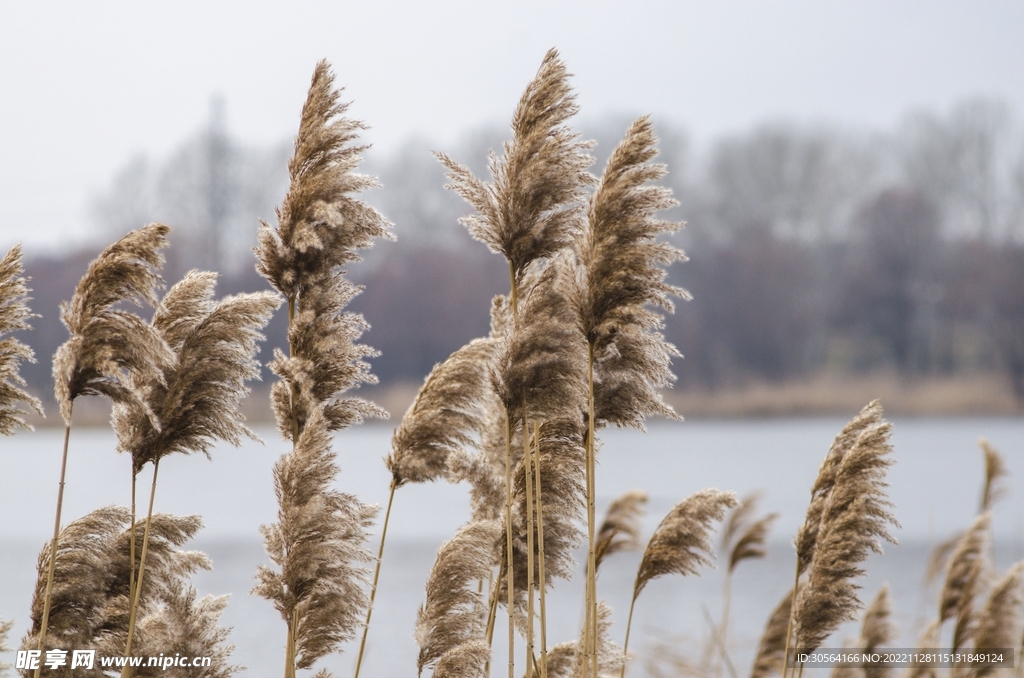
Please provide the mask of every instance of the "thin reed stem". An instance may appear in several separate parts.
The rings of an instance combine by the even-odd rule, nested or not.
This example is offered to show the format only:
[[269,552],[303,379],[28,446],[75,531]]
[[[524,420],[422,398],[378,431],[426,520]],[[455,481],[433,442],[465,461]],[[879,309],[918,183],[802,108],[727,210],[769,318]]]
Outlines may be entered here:
[[512,482],[511,453],[512,421],[506,408],[505,418],[506,422],[506,526],[506,548],[507,554],[506,578],[507,600],[508,630],[508,678],[515,678],[514,671],[514,611],[513,550],[512,527]]
[[518,298],[518,293],[515,270],[515,267],[512,261],[509,261],[510,283],[510,302],[514,322],[517,316]]
[[498,576],[496,580],[492,577],[489,589],[489,602],[488,617],[486,627],[486,639],[489,651],[485,665],[484,676],[490,676],[490,650],[493,644],[493,638],[498,602],[498,596],[501,582],[504,575],[506,565],[504,560],[499,566]]
[[137,474],[134,467],[134,460],[132,460],[131,502],[130,513],[130,542],[129,546],[130,558],[129,590],[129,600],[131,597],[135,587],[135,574],[136,570],[135,555],[136,550],[135,537],[136,507],[137,481]]
[[295,628],[297,624],[297,611],[293,610],[287,625],[287,638],[286,655],[285,678],[295,678],[296,674],[295,663],[295,658],[296,654],[295,647]]
[[534,441],[536,453],[535,476],[538,546],[538,552],[539,560],[538,564],[540,611],[541,657],[541,678],[547,678],[547,637],[546,614],[546,581],[545,572],[543,506],[540,463],[540,423],[534,421]]
[[588,426],[586,452],[588,543],[587,588],[587,604],[585,642],[586,654],[589,658],[593,677],[597,678],[597,654],[596,650],[597,638],[596,568],[595,545],[595,454],[594,439],[595,433],[594,368],[594,345],[588,342]]
[[[154,461],[154,468],[147,517],[147,521],[143,537],[143,544],[140,557],[138,577],[135,587],[130,596],[131,602],[125,653],[125,657],[130,657],[134,632],[144,579],[145,565],[148,547],[154,504],[160,458],[158,456]],[[122,678],[129,678],[131,674],[131,667],[126,665],[122,672]]]
[[632,598],[627,620],[627,625],[624,639],[623,650],[623,663],[620,675],[620,678],[624,678],[626,669],[627,661],[628,646],[630,637],[631,626],[636,600],[638,596],[634,593]]
[[732,570],[728,569],[725,576],[723,595],[723,608],[718,633],[720,640],[721,657],[724,662],[729,662],[728,658],[726,654],[728,626],[731,598],[731,588]]
[[358,678],[363,657],[377,589],[389,520],[391,510],[397,482],[393,479],[390,485],[389,497],[385,514],[372,584],[364,627],[361,640],[354,674],[354,678]]
[[[527,657],[533,657],[534,641],[534,531],[533,477],[531,458],[528,421],[524,415],[523,422],[523,446],[524,474],[526,494],[527,542],[527,648]],[[527,662],[526,678],[533,678],[533,662]]]
[[[51,546],[44,599],[44,605],[37,648],[41,652],[43,651],[48,624],[52,589],[59,538],[62,506],[69,441],[71,427],[69,422],[65,428],[60,476],[53,536]],[[34,678],[39,678],[40,668],[38,665],[33,674]],[[68,420],[70,423],[70,408]]]
[[800,569],[800,560],[798,556],[796,564],[793,589],[791,595],[790,612],[787,624],[786,639],[785,647],[783,657],[783,666],[782,677],[786,678],[787,674],[791,672],[789,664],[789,650],[792,637],[793,615],[796,606],[795,604],[801,570]]
[[728,671],[731,678],[738,678],[736,671],[728,655],[725,645],[724,637],[720,634],[717,627],[706,606],[702,606],[702,610],[704,614],[714,641],[720,652],[723,659],[723,663]]

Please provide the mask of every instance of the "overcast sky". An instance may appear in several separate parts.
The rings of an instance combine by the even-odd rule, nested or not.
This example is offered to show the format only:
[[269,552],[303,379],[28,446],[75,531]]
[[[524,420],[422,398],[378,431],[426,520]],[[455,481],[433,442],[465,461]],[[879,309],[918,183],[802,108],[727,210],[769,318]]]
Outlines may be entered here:
[[159,159],[205,122],[213,95],[223,95],[230,130],[247,143],[268,143],[292,136],[313,67],[320,57],[328,57],[353,104],[352,113],[373,126],[367,137],[385,151],[415,133],[444,145],[466,130],[506,119],[549,46],[558,46],[572,73],[585,118],[611,112],[646,113],[684,125],[699,142],[769,119],[836,123],[855,127],[891,127],[911,108],[945,111],[956,101],[975,94],[1003,98],[1019,116],[1024,107],[1024,2],[863,0],[855,2],[788,1],[704,2],[495,2],[265,2],[97,2],[6,2],[0,13],[0,247],[22,241],[31,252],[79,241],[88,233],[88,201],[131,156],[141,153]]

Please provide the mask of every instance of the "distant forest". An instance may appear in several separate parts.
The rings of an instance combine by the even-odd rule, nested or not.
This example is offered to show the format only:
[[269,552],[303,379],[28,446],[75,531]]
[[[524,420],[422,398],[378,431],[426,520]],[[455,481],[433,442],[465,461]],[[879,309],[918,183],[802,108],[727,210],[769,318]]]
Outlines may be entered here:
[[[682,130],[655,120],[671,185],[680,204],[664,217],[688,222],[677,241],[692,260],[671,270],[671,281],[693,293],[668,319],[664,334],[686,357],[675,366],[681,389],[717,389],[751,381],[784,382],[825,371],[854,374],[889,371],[907,378],[986,372],[1001,375],[1024,405],[1024,134],[1010,111],[998,102],[971,99],[946,112],[912,114],[892,130],[859,132],[821,126],[766,124],[697,148]],[[444,171],[429,151],[441,149],[483,175],[489,148],[500,149],[505,130],[488,129],[469,134],[453,148],[439,148],[417,138],[386,154],[367,150],[362,171],[379,177],[383,186],[364,195],[394,223],[398,241],[380,243],[349,272],[366,289],[350,306],[371,324],[364,341],[381,352],[372,369],[384,384],[419,382],[436,362],[474,337],[487,333],[490,297],[508,290],[504,260],[470,239],[458,222],[470,209],[444,186]],[[216,105],[207,124],[166,159],[132,158],[92,204],[97,245],[62,256],[29,256],[35,330],[23,337],[36,351],[38,363],[22,368],[33,392],[51,398],[50,357],[66,336],[57,310],[103,245],[146,223],[159,220],[173,228],[165,278],[172,283],[191,267],[221,271],[220,294],[267,288],[253,268],[252,250],[259,217],[270,221],[287,185],[288,142],[269,148],[249,147],[233,137]],[[583,135],[597,139],[595,174],[627,126],[628,118],[582,122]],[[283,315],[268,329],[273,336],[285,333]],[[266,345],[283,344],[282,335]]]

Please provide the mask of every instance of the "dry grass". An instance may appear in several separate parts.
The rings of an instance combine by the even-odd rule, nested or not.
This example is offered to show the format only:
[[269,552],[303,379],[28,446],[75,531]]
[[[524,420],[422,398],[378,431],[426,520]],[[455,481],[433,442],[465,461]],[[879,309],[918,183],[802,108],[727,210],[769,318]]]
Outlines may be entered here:
[[876,399],[883,401],[890,416],[936,416],[1019,415],[1022,411],[1003,375],[980,373],[944,377],[940,376],[907,378],[888,372],[863,375],[826,372],[808,378],[775,383],[754,381],[713,389],[685,386],[666,393],[665,398],[677,411],[684,412],[688,419],[716,418],[816,416],[839,416],[860,408],[863,403]]

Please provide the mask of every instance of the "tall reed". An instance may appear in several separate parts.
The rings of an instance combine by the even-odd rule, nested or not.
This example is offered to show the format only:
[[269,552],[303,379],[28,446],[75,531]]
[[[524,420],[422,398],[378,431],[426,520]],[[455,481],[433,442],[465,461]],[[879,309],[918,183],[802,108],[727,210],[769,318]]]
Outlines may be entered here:
[[[564,124],[578,111],[565,67],[554,49],[546,55],[536,76],[526,89],[514,113],[512,124],[513,139],[506,143],[502,157],[491,155],[490,166],[493,183],[486,183],[478,179],[465,167],[442,153],[437,156],[449,171],[450,186],[477,210],[477,214],[462,219],[471,235],[507,259],[510,278],[509,304],[514,328],[519,326],[519,304],[532,263],[552,257],[568,244],[579,227],[580,205],[584,189],[593,181],[586,171],[593,160],[585,152],[590,146]],[[512,504],[513,440],[518,427],[529,425],[510,410],[506,401],[505,425],[506,547],[505,569],[506,601],[509,617],[509,678],[514,676],[514,582]],[[510,397],[522,398],[526,395],[506,388],[505,401]]]
[[366,400],[344,395],[350,388],[375,381],[364,358],[375,354],[372,349],[356,342],[367,325],[362,317],[343,310],[359,289],[345,278],[343,266],[359,259],[358,250],[370,246],[375,238],[391,238],[385,218],[353,196],[377,184],[374,178],[355,173],[364,146],[352,145],[363,123],[347,118],[326,60],[316,66],[302,114],[293,156],[289,162],[290,188],[277,212],[277,228],[263,222],[258,235],[257,270],[285,297],[288,310],[288,355],[277,349],[271,368],[280,379],[271,389],[272,404],[280,433],[294,448],[275,465],[274,478],[279,507],[277,524],[262,527],[267,551],[278,570],[260,566],[255,593],[272,601],[287,625],[284,678],[294,678],[296,669],[308,668],[354,635],[368,606],[366,572],[361,565],[372,559],[364,544],[377,507],[362,504],[356,497],[329,489],[338,472],[330,433],[371,417],[385,417],[386,412]]
[[[656,239],[659,235],[676,231],[682,225],[658,220],[655,214],[676,204],[667,188],[648,184],[665,176],[665,166],[651,163],[657,152],[657,141],[649,118],[635,120],[609,159],[600,182],[589,202],[585,227],[576,238],[573,247],[579,266],[573,297],[578,329],[587,344],[587,518],[588,530],[587,609],[588,638],[595,638],[596,611],[595,496],[595,430],[605,423],[642,428],[644,417],[657,414],[671,418],[679,418],[658,393],[675,379],[668,366],[678,351],[661,336],[662,316],[654,309],[673,310],[672,297],[689,298],[687,291],[665,284],[666,266],[685,259],[683,252]],[[594,677],[597,672],[592,641],[587,648]]]
[[695,494],[674,506],[659,524],[648,543],[635,578],[623,649],[623,663],[621,675],[625,675],[625,662],[634,608],[639,595],[651,580],[667,574],[696,575],[700,566],[711,566],[715,551],[710,540],[710,533],[714,523],[722,520],[727,510],[736,506],[738,502],[734,494],[713,489],[706,489]]
[[[259,363],[255,358],[261,331],[280,302],[280,297],[270,292],[237,295],[215,302],[212,297],[216,274],[192,271],[165,295],[154,314],[152,327],[172,352],[173,360],[164,366],[160,376],[132,377],[132,384],[143,396],[143,403],[118,403],[114,407],[113,424],[120,449],[130,453],[132,465],[133,500],[135,479],[145,463],[153,463],[153,473],[148,516],[152,516],[159,465],[163,458],[174,453],[203,453],[209,458],[209,448],[218,438],[239,446],[244,437],[257,439],[245,425],[239,405],[248,392],[245,382],[259,377]],[[131,655],[140,588],[145,572],[149,532],[143,535],[141,554],[138,564],[138,581],[134,583],[125,656]]]
[[137,407],[153,420],[155,416],[132,381],[161,381],[163,367],[172,360],[171,352],[155,330],[135,314],[113,308],[121,302],[157,304],[156,289],[160,282],[159,270],[163,262],[160,250],[167,245],[168,228],[160,224],[152,224],[130,233],[103,251],[89,266],[85,275],[79,282],[71,301],[61,306],[61,319],[70,332],[70,338],[58,348],[53,360],[55,393],[65,425],[65,430],[55,522],[41,616],[38,650],[42,651],[45,641],[50,609],[50,596],[60,533],[60,525],[73,403],[81,395],[105,395],[116,404]]

